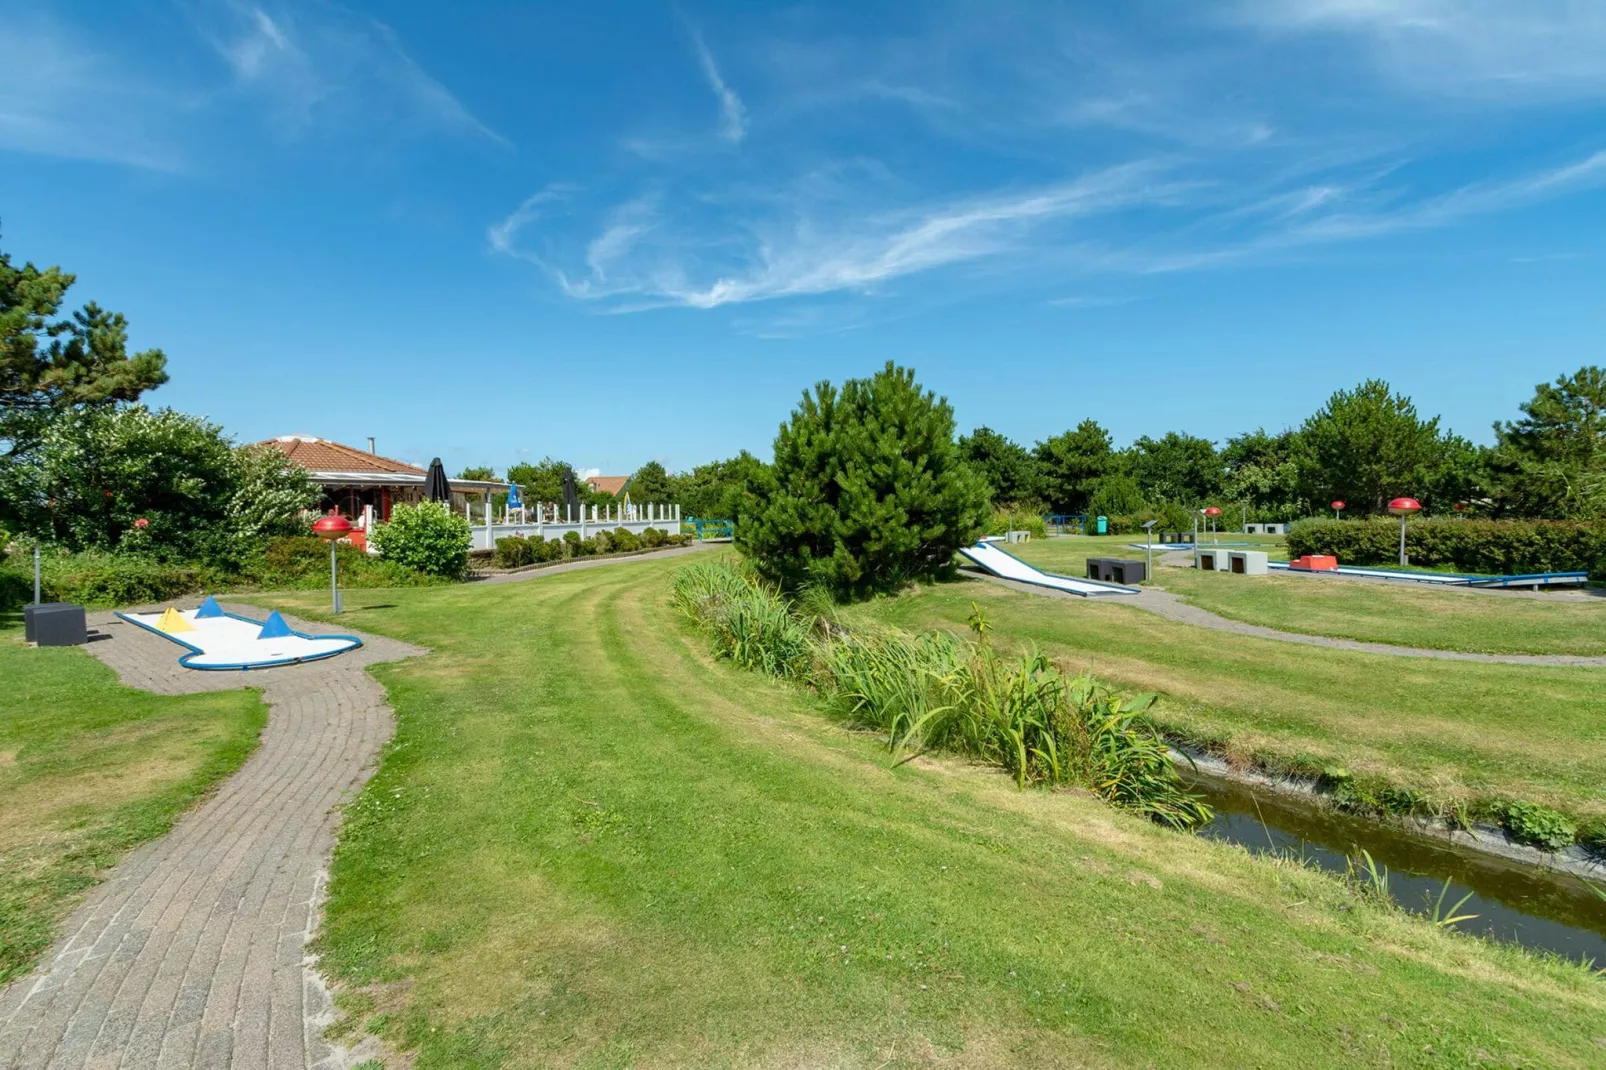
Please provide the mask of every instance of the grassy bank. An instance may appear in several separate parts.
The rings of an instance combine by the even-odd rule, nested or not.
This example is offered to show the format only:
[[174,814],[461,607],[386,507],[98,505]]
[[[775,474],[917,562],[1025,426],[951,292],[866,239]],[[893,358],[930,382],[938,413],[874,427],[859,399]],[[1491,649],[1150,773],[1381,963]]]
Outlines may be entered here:
[[60,921],[128,850],[167,831],[176,817],[214,784],[239,766],[255,746],[267,711],[253,693],[244,691],[175,697],[155,695],[119,686],[114,673],[82,649],[30,649],[22,645],[20,627],[0,628],[0,865],[0,983],[27,971],[56,937]]
[[1375,775],[1437,799],[1466,803],[1505,798],[1544,803],[1586,819],[1606,816],[1599,769],[1606,767],[1606,674],[1597,669],[1523,666],[1402,658],[1301,646],[1214,632],[1108,603],[1046,599],[978,581],[961,581],[874,603],[857,611],[903,627],[963,629],[973,600],[985,608],[999,641],[1028,642],[1124,686],[1163,693],[1152,716],[1170,730],[1244,760],[1259,758],[1274,766],[1291,758],[1310,766],[1343,766],[1358,774]]
[[[925,758],[891,769],[881,740],[842,730],[806,692],[708,657],[706,643],[667,603],[671,562],[641,562],[496,587],[350,593],[348,623],[431,646],[431,658],[376,669],[398,710],[398,734],[347,819],[332,871],[322,961],[357,992],[345,1001],[349,1024],[383,1033],[414,1053],[417,1067],[524,1065],[1138,1066],[1468,1064],[1478,1058],[1566,1066],[1598,1062],[1606,987],[1581,970],[1451,935],[1373,906],[1327,878],[1163,829],[1077,793],[1024,790],[996,770]],[[287,596],[279,603],[315,616],[315,596]]]
[[[1577,600],[1515,597],[1410,585],[1390,585],[1285,575],[1248,577],[1157,567],[1153,583],[1181,595],[1195,605],[1228,618],[1287,631],[1428,648],[1490,653],[1606,655],[1606,599]],[[1143,557],[1143,551],[1129,549],[1128,540],[1061,538],[1034,542],[1009,549],[1025,560],[1050,571],[1083,576],[1087,556]]]

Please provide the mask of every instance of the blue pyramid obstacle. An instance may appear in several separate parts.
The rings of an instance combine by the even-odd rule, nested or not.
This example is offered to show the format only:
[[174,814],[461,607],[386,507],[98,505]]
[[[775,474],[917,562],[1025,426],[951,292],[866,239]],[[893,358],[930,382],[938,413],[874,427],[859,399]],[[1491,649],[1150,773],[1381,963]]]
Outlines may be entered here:
[[278,611],[273,611],[263,625],[258,635],[258,639],[267,639],[288,637],[294,634]]
[[219,605],[212,596],[207,596],[194,615],[195,619],[216,618],[224,617],[224,613]]

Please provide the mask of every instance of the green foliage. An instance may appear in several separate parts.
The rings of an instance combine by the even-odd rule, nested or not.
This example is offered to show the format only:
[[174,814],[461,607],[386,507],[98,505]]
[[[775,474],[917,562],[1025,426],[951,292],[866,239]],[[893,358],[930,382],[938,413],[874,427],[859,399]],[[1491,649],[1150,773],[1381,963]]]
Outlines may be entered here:
[[952,573],[954,552],[979,536],[987,517],[987,489],[961,460],[954,442],[953,412],[947,402],[919,388],[912,371],[889,364],[872,378],[849,380],[839,390],[826,381],[805,396],[775,440],[774,486],[752,516],[744,516],[735,533],[739,544],[766,577],[791,590],[818,583],[840,598],[893,589],[908,581]]
[[943,749],[999,765],[1019,784],[1082,785],[1112,803],[1181,829],[1208,821],[1210,809],[1183,788],[1163,739],[1146,717],[1155,696],[1126,699],[1086,675],[1068,677],[1040,653],[1001,658],[987,641],[988,625],[978,609],[971,622],[982,642],[968,642],[938,631],[912,635],[893,629],[855,633],[834,622],[816,640],[778,589],[752,573],[722,561],[689,565],[674,574],[675,605],[709,634],[716,652],[747,668],[794,680],[808,676],[849,723],[885,734],[892,751],[914,754]]
[[[1599,818],[1584,824],[1579,828],[1576,841],[1593,855],[1599,857],[1606,857],[1606,818]],[[1606,894],[1601,896],[1606,899]]]
[[1552,852],[1563,850],[1574,842],[1577,830],[1574,824],[1564,815],[1544,805],[1524,802],[1506,803],[1498,809],[1497,814],[1500,824],[1510,838],[1518,842]]
[[126,319],[91,302],[67,318],[58,318],[64,297],[76,278],[55,267],[40,270],[31,263],[15,266],[8,255],[0,250],[0,448],[0,465],[25,457],[53,418],[62,413],[135,401],[142,393],[167,381],[164,355],[157,348],[128,355]]
[[[1449,519],[1412,519],[1406,526],[1407,555],[1412,564],[1427,567],[1446,566],[1467,573],[1503,575],[1561,571],[1588,571],[1595,580],[1606,579],[1606,522],[1507,520]],[[1291,558],[1307,554],[1331,554],[1344,564],[1362,565],[1392,563],[1398,561],[1398,521],[1391,517],[1356,520],[1307,519],[1291,526],[1287,544]]]
[[1000,503],[995,505],[985,533],[989,535],[1002,535],[1010,531],[1023,530],[1029,532],[1031,538],[1047,538],[1047,524],[1041,507],[1028,506],[1023,508],[1012,503]]
[[672,499],[671,478],[661,462],[653,460],[641,466],[632,476],[626,488],[633,502],[650,503],[666,503]]
[[521,462],[508,467],[506,476],[507,481],[520,485],[526,504],[563,502],[563,476],[570,467],[566,462],[546,457],[537,463]]
[[237,468],[235,489],[229,503],[228,516],[231,526],[240,538],[247,541],[268,537],[303,535],[309,531],[308,511],[316,508],[322,491],[302,466],[288,462],[281,451],[269,445],[259,445],[240,447],[234,452]]
[[639,550],[643,544],[641,538],[624,527],[618,527],[611,534],[611,541],[615,550],[622,552],[629,552]]
[[[73,602],[92,607],[117,607],[165,601],[221,584],[223,575],[198,567],[164,562],[146,556],[97,550],[70,553],[59,547],[47,547],[41,555],[41,591],[43,600]],[[14,608],[32,599],[31,549],[27,555],[15,554],[16,561],[0,566],[0,608]]]
[[1271,436],[1263,428],[1229,439],[1221,454],[1221,460],[1226,469],[1222,487],[1223,501],[1245,503],[1248,507],[1248,519],[1255,522],[1286,522],[1306,515],[1307,509],[1299,494],[1298,439],[1296,432],[1286,431]]
[[471,539],[470,526],[467,519],[451,511],[444,503],[422,502],[417,504],[396,506],[388,522],[377,526],[369,537],[381,558],[418,572],[449,579],[459,578],[466,573]]
[[769,466],[744,450],[735,457],[698,466],[687,472],[672,476],[669,494],[666,500],[680,505],[684,516],[705,519],[729,519],[735,521],[744,513],[751,513],[769,476]]
[[1095,481],[1092,485],[1092,494],[1087,504],[1087,516],[1091,518],[1102,515],[1108,518],[1139,513],[1146,508],[1144,496],[1136,481],[1130,476],[1123,474],[1114,474]]
[[273,526],[277,519],[270,509],[260,514],[241,509],[238,499],[247,466],[254,478],[262,477],[263,462],[255,456],[244,466],[217,424],[170,410],[153,412],[139,405],[118,409],[93,409],[63,414],[52,421],[24,462],[6,467],[4,491],[22,517],[25,530],[74,550],[123,548],[165,559],[201,560],[219,564],[238,560],[245,549],[238,523]]
[[[249,560],[236,576],[222,578],[219,583],[232,587],[242,585],[269,590],[322,589],[329,584],[329,546],[320,538],[309,534],[276,538],[269,541],[260,555]],[[341,588],[345,589],[426,586],[445,582],[441,579],[375,556],[351,545],[336,545],[336,553]]]
[[464,480],[483,481],[491,481],[497,479],[494,470],[491,466],[470,466],[461,470],[456,478]]
[[530,564],[535,560],[531,540],[522,536],[498,538],[495,543],[494,561],[499,568],[515,568]]
[[1125,466],[1144,499],[1150,501],[1173,501],[1188,507],[1198,507],[1208,504],[1221,495],[1224,467],[1212,441],[1172,430],[1158,439],[1142,436],[1124,454]]
[[1587,366],[1550,384],[1537,384],[1534,397],[1521,405],[1522,419],[1496,425],[1497,444],[1489,456],[1489,482],[1496,509],[1506,515],[1563,519],[1606,519],[1606,367]]
[[669,542],[669,535],[661,529],[654,527],[648,527],[641,537],[642,545],[649,549],[655,549],[663,547]]
[[693,564],[681,569],[674,575],[672,591],[676,606],[708,633],[716,653],[742,667],[787,679],[803,677],[809,672],[813,654],[808,628],[793,615],[789,605],[774,586],[722,562]]
[[1097,482],[1121,471],[1121,460],[1114,450],[1109,432],[1092,419],[1085,419],[1076,428],[1038,443],[1035,452],[1041,483],[1041,492],[1055,512],[1070,514],[1086,513]]
[[993,505],[1036,501],[1041,495],[1042,484],[1036,458],[1022,446],[984,425],[958,440],[958,454],[987,485]]
[[1453,501],[1437,501],[1429,491],[1431,484],[1447,479],[1441,470],[1448,454],[1462,452],[1463,440],[1441,440],[1437,418],[1422,420],[1410,398],[1392,393],[1388,383],[1370,379],[1350,391],[1336,391],[1323,408],[1306,420],[1298,435],[1299,490],[1311,511],[1324,511],[1332,500],[1344,500],[1352,513],[1384,513],[1388,501],[1399,495],[1413,495],[1429,505],[1449,506]]

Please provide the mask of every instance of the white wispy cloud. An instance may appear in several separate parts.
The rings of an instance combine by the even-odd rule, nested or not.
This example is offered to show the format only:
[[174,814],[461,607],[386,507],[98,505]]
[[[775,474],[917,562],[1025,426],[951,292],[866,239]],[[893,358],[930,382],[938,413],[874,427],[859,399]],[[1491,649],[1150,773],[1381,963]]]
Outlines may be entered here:
[[1325,31],[1349,34],[1370,51],[1373,61],[1399,84],[1454,94],[1541,96],[1595,92],[1606,83],[1606,5],[1592,0],[1252,0],[1238,8],[1239,16],[1269,29],[1288,31]]
[[463,134],[506,145],[506,139],[474,116],[459,99],[415,62],[391,27],[378,20],[330,7],[278,10],[271,14],[258,5],[227,8],[223,27],[203,26],[203,32],[230,69],[239,88],[259,94],[284,128],[300,133],[324,118],[341,127],[353,122]]
[[160,171],[184,170],[186,155],[161,119],[189,105],[183,93],[100,49],[72,29],[41,15],[0,18],[0,149],[70,159],[95,160]]
[[692,35],[694,48],[701,69],[719,104],[721,137],[732,142],[739,142],[745,137],[748,123],[746,109],[740,97],[725,81],[711,51],[707,46],[700,32],[694,30]]

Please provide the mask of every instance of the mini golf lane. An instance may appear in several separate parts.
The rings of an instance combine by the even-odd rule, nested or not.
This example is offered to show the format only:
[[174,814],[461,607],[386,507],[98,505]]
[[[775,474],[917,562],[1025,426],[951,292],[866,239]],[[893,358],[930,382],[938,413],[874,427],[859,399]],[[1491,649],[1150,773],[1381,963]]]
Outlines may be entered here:
[[225,612],[209,597],[197,610],[181,611],[171,608],[162,613],[117,613],[119,618],[168,639],[190,651],[179,658],[179,663],[189,669],[216,671],[261,669],[329,658],[363,645],[358,637],[346,635],[312,635],[292,630],[276,611],[263,622]]
[[984,541],[973,546],[961,548],[959,552],[969,560],[996,577],[1048,588],[1083,597],[1110,595],[1136,595],[1140,593],[1138,588],[1062,576],[1042,571],[988,542]]
[[1584,586],[1588,580],[1588,573],[1583,571],[1494,576],[1423,572],[1368,568],[1353,566],[1340,566],[1335,569],[1309,569],[1296,567],[1287,563],[1273,562],[1268,564],[1269,569],[1304,575],[1336,575],[1450,586],[1489,588],[1502,588],[1556,586]]

